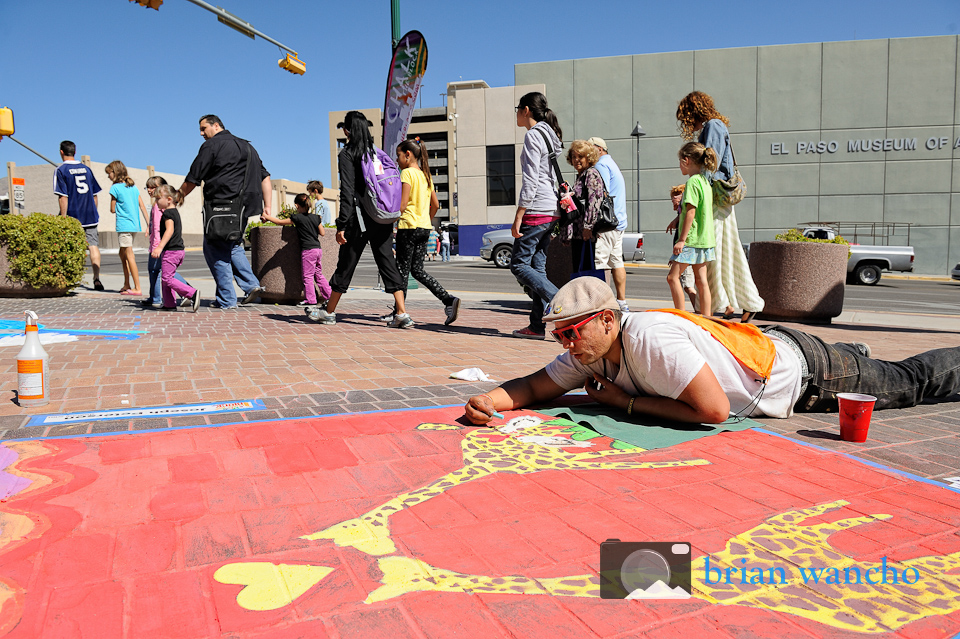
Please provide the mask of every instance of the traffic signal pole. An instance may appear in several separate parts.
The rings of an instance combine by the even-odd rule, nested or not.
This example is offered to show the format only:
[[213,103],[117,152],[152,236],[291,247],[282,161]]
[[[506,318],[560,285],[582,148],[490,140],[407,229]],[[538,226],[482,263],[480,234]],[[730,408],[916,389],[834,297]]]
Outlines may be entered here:
[[392,37],[391,52],[395,49],[402,35],[400,27],[400,13],[399,0],[391,0],[391,15]]
[[11,135],[5,136],[6,137],[15,142],[29,151],[33,153],[55,167],[59,166],[58,165],[32,148],[16,139]]
[[285,45],[255,29],[252,25],[237,18],[231,14],[218,7],[213,6],[202,0],[186,0],[218,16],[219,20],[252,38],[257,36],[271,43],[292,54],[296,57],[298,53]]

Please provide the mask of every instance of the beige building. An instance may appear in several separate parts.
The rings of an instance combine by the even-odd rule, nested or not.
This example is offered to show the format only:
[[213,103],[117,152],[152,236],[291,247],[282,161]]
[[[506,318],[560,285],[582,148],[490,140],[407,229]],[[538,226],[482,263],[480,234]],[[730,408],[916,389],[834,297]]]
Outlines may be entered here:
[[[431,176],[440,204],[440,208],[435,219],[439,222],[456,220],[455,203],[451,201],[451,184],[455,183],[456,170],[450,150],[455,148],[455,124],[454,112],[449,106],[415,109],[411,124],[408,129],[408,138],[419,137],[424,144],[428,153]],[[347,111],[329,112],[329,128],[331,179],[330,183],[333,188],[339,190],[339,180],[337,156],[346,141],[342,131],[336,125],[343,121]],[[376,144],[380,145],[383,137],[382,116],[382,109],[358,109],[372,124],[371,133]],[[387,151],[395,156],[395,149]]]
[[[25,166],[17,166],[11,162],[7,164],[7,176],[0,180],[0,198],[8,197],[10,177],[24,179],[24,205],[22,209],[12,208],[12,212],[27,214],[33,212],[41,212],[53,215],[59,213],[58,197],[53,194],[54,166],[48,164]],[[117,248],[116,217],[110,210],[109,182],[105,172],[106,163],[94,161],[88,156],[81,156],[81,161],[92,170],[101,188],[97,202],[100,219],[98,228],[101,248]],[[181,213],[183,228],[183,238],[187,247],[202,246],[202,189],[197,188],[179,208]],[[156,171],[151,165],[144,169],[128,167],[128,172],[141,192],[144,204],[149,209],[151,204],[145,190],[145,185],[148,178],[154,175],[162,176],[168,183],[178,187],[183,183],[185,175]],[[292,206],[296,194],[306,191],[306,184],[282,179],[273,179],[272,212],[277,213],[282,205]],[[335,189],[325,188],[323,195],[336,213],[340,193]],[[147,243],[145,236],[136,236],[135,247],[147,248]]]

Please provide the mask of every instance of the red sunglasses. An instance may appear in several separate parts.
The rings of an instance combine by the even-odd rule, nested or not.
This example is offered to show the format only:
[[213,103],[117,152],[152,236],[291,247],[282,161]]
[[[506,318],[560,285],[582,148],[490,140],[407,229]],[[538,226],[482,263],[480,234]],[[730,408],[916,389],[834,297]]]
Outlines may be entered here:
[[550,332],[553,337],[558,343],[563,344],[563,340],[570,342],[578,342],[582,337],[580,334],[579,329],[600,315],[605,311],[601,310],[585,319],[577,324],[558,329],[555,329]]

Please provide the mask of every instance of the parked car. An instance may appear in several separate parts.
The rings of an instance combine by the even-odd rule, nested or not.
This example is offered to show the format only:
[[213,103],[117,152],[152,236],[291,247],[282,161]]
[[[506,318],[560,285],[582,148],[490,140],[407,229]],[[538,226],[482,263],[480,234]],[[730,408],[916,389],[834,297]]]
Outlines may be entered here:
[[954,280],[960,280],[960,264],[956,264],[958,265],[952,269],[951,272],[951,278]]
[[[882,271],[912,272],[914,267],[915,254],[912,246],[869,245],[850,244],[850,255],[847,266],[847,283],[857,283],[867,285],[876,285],[880,280]],[[811,226],[803,229],[804,236],[815,239],[833,240],[836,236],[835,231],[829,227]],[[749,256],[749,244],[743,244],[745,252]],[[953,278],[960,279],[960,273]]]
[[[511,263],[514,239],[510,228],[486,232],[482,237],[482,245],[480,251],[480,256],[487,261],[492,261],[498,268],[508,268]],[[643,234],[625,232],[623,236],[623,261],[628,262],[642,262],[646,260],[643,248]]]

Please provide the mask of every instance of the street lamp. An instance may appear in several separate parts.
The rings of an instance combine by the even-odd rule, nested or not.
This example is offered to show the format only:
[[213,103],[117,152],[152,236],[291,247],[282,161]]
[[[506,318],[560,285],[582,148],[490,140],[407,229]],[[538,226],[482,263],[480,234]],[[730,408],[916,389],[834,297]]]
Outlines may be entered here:
[[640,138],[646,135],[646,133],[643,129],[638,121],[630,135],[636,138],[637,159],[636,168],[636,187],[637,215],[637,232],[641,232],[640,223],[640,181],[639,177],[640,163],[640,148],[639,144]]

